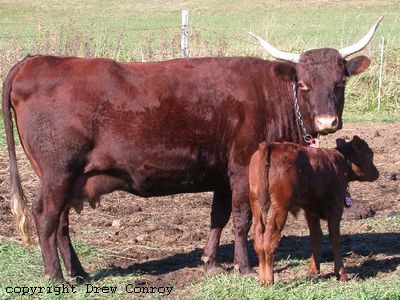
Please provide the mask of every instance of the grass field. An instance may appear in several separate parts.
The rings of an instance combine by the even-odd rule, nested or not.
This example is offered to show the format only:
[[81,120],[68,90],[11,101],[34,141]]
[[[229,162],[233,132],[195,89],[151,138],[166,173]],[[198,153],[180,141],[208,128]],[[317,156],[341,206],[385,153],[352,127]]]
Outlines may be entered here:
[[[398,300],[400,296],[400,278],[398,272],[393,272],[392,276],[373,276],[361,279],[356,276],[348,282],[344,283],[337,282],[335,278],[320,278],[315,279],[297,278],[278,281],[273,287],[261,288],[255,278],[243,277],[235,273],[229,275],[209,276],[201,283],[189,285],[182,289],[174,289],[171,293],[172,299],[250,299],[279,299],[292,300],[305,299],[326,300],[330,299],[341,300],[354,300],[358,299],[369,300],[383,299],[388,300]],[[128,293],[130,285],[140,282],[140,274],[131,273],[127,274],[114,273],[101,269],[92,275],[93,280],[86,285],[75,286],[74,291],[64,289],[64,293],[60,294],[60,288],[42,279],[42,265],[40,251],[37,246],[27,249],[13,241],[0,238],[0,299],[15,299],[16,294],[22,299],[134,299],[138,294]],[[374,224],[370,224],[372,220],[361,220],[354,223],[346,222],[343,229],[347,231],[346,227],[362,227],[368,225],[375,232],[395,232],[400,230],[400,217],[393,218],[381,218],[374,220]],[[78,241],[74,244],[84,265],[103,265],[107,259],[105,253],[89,247],[83,242]],[[32,294],[26,289],[26,295],[9,293],[12,287],[45,287],[43,293],[37,293]],[[308,259],[287,259],[279,264],[297,266],[299,270],[307,268]],[[87,293],[92,290],[92,286],[106,287],[116,287],[116,293]],[[162,294],[140,293],[141,299],[168,298]],[[325,273],[326,264],[321,265]],[[25,267],[21,273],[21,264]]]
[[[192,56],[220,55],[225,56],[256,56],[268,58],[260,47],[246,32],[251,31],[268,38],[273,44],[285,50],[300,51],[311,48],[326,47],[338,48],[350,44],[366,32],[374,21],[381,15],[386,16],[370,45],[363,53],[373,60],[368,71],[348,81],[344,120],[362,122],[400,122],[400,1],[363,1],[359,0],[341,1],[262,1],[258,0],[230,1],[157,1],[153,0],[125,1],[42,1],[2,0],[0,4],[0,81],[5,76],[12,65],[29,53],[107,57],[123,60],[140,60],[142,53],[147,61],[171,59],[179,56],[181,9],[190,9],[190,51]],[[298,279],[281,282],[271,288],[261,289],[255,279],[240,277],[234,274],[209,277],[204,281],[173,292],[176,299],[346,299],[400,299],[400,280],[398,271],[394,277],[356,279],[340,285],[333,279],[312,280]],[[42,264],[39,248],[26,249],[9,240],[0,239],[0,299],[15,299],[4,290],[8,286],[38,286],[53,287],[42,279]],[[76,294],[63,295],[61,299],[117,299],[134,297],[122,292],[123,287],[139,278],[140,274],[121,275],[103,274],[99,271],[95,285],[115,285],[119,287],[117,295],[87,295],[84,286],[78,287]],[[78,243],[78,251],[84,264],[104,264],[104,254],[89,247],[83,243]],[[377,113],[377,98],[380,55],[380,45],[383,37],[385,41],[383,80],[382,111]],[[384,219],[384,226],[391,230],[399,231],[399,220]],[[56,299],[60,297],[54,293],[24,297],[28,299]],[[4,124],[0,122],[0,151],[5,151]],[[20,273],[21,265],[25,266],[24,273]],[[163,295],[148,295],[149,299]],[[17,273],[14,266],[19,266]]]

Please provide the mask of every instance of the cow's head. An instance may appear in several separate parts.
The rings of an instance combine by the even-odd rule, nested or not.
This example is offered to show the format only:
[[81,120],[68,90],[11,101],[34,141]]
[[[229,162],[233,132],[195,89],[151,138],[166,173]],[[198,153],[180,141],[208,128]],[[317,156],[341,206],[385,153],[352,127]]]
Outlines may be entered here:
[[342,115],[344,103],[344,92],[346,80],[351,76],[362,73],[370,64],[370,59],[365,56],[359,56],[346,60],[349,55],[359,52],[366,47],[383,17],[381,17],[374,24],[367,34],[358,42],[350,46],[338,50],[329,48],[315,49],[306,51],[301,54],[290,53],[282,51],[274,47],[266,41],[252,34],[270,54],[276,58],[287,62],[277,63],[274,67],[274,71],[275,75],[285,80],[293,82],[298,100],[300,111],[304,121],[304,125],[309,134],[327,134],[335,132],[342,127]]

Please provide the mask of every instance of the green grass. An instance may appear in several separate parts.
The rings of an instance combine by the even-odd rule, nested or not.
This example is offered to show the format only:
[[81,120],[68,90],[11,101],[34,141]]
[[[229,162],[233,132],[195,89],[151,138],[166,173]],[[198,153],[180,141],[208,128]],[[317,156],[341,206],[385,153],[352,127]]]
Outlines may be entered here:
[[371,112],[360,113],[348,111],[346,109],[343,115],[343,122],[346,123],[389,123],[400,122],[400,114],[381,113]]
[[400,232],[400,215],[392,217],[368,218],[360,220],[356,220],[349,222],[342,222],[342,229],[362,228],[362,231],[366,233],[375,232]]
[[363,281],[359,281],[355,279],[345,283],[336,282],[336,279],[310,280],[290,280],[281,282],[277,282],[274,286],[263,288],[259,286],[257,280],[250,278],[244,278],[236,274],[229,276],[224,275],[213,277],[209,277],[201,283],[191,287],[192,293],[188,298],[205,299],[210,300],[214,299],[218,300],[227,299],[247,299],[251,300],[264,299],[298,300],[305,299],[326,300],[324,299],[347,300],[366,299],[375,300],[379,299],[396,300],[400,298],[400,278],[387,280],[370,279]]
[[[0,299],[86,299],[95,297],[95,299],[128,299],[131,294],[126,292],[126,286],[130,284],[134,284],[135,280],[139,278],[137,275],[133,274],[123,276],[107,271],[99,271],[94,275],[100,279],[88,283],[93,286],[106,287],[117,286],[116,293],[88,293],[94,289],[85,285],[75,286],[74,291],[70,288],[66,290],[66,285],[64,285],[64,293],[62,293],[62,285],[56,285],[44,280],[42,275],[43,269],[42,260],[39,248],[36,245],[30,248],[26,248],[14,242],[0,239]],[[101,259],[103,255],[99,252],[82,243],[77,243],[75,248],[84,265]],[[32,295],[26,290],[27,294],[23,295],[20,287],[43,287],[42,293],[37,292]],[[13,287],[17,293],[9,293]]]
[[[289,275],[279,276],[274,286],[264,288],[260,287],[256,278],[243,277],[235,273],[224,275],[206,277],[201,283],[191,284],[183,288],[174,288],[171,295],[174,299],[281,299],[287,300],[310,299],[320,300],[327,299],[338,300],[375,299],[399,300],[400,294],[400,268],[391,271],[384,276],[361,279],[356,276],[348,282],[344,283],[337,282],[335,278],[305,279],[302,275],[308,267],[308,259],[293,259],[289,257],[278,261],[275,269],[284,269],[288,266]],[[42,294],[26,295],[20,299],[91,299],[94,294],[87,293],[87,285],[75,286],[76,293],[72,294],[72,290],[65,294],[57,295],[57,290],[60,285],[52,285],[42,278],[43,267],[39,248],[35,246],[30,248],[25,248],[14,242],[0,239],[0,299],[14,299],[16,295],[7,293],[5,287],[43,287],[47,290]],[[110,286],[117,287],[116,294],[96,294],[96,299],[130,299],[135,295],[126,293],[126,285],[135,283],[141,277],[134,273],[123,275],[112,269],[100,269],[91,273],[93,280],[88,283],[92,285],[101,287]],[[362,227],[365,232],[400,232],[400,217],[393,217],[373,218],[352,222],[343,222],[344,231]],[[75,248],[84,265],[94,265],[99,268],[106,263],[107,258],[102,252],[92,248],[83,242],[77,241]],[[333,262],[327,262],[322,265],[323,274],[331,272]],[[146,298],[160,297],[163,295],[141,294]]]

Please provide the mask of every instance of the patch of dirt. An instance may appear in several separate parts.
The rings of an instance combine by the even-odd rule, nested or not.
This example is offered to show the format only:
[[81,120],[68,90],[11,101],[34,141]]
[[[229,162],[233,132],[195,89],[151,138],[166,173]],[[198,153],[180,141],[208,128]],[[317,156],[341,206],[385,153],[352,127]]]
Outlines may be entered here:
[[[102,197],[101,206],[95,210],[86,205],[81,215],[71,212],[71,234],[73,240],[83,240],[91,247],[104,251],[107,255],[98,263],[85,266],[95,279],[101,279],[106,270],[124,274],[140,273],[142,281],[156,284],[167,283],[179,288],[188,284],[201,281],[205,276],[200,258],[209,233],[212,193],[182,194],[167,197],[141,198],[119,191]],[[365,139],[375,152],[375,162],[382,176],[374,183],[352,183],[350,191],[355,204],[352,210],[346,211],[343,234],[343,253],[346,267],[349,273],[356,274],[361,278],[372,277],[387,277],[399,268],[400,256],[399,237],[398,233],[367,231],[361,227],[353,226],[357,219],[364,218],[392,217],[400,214],[400,181],[390,174],[400,173],[400,124],[348,124],[336,134],[321,138],[321,147],[334,147],[337,136],[349,139],[356,134]],[[288,258],[308,261],[310,251],[307,225],[301,213],[297,218],[290,216],[284,230],[284,235],[276,257],[277,280],[300,276],[306,276],[308,267],[299,263],[288,262]],[[4,146],[0,151],[0,237],[17,238],[8,200],[8,155]],[[33,172],[22,150],[18,149],[19,167],[27,199],[34,199],[40,181]],[[223,267],[227,270],[232,270],[233,250],[233,238],[231,220],[222,234],[220,254]],[[327,269],[323,273],[329,274],[333,269],[332,255],[329,241],[325,238],[321,252],[323,265]],[[251,241],[249,247],[252,265],[257,265],[257,259]]]

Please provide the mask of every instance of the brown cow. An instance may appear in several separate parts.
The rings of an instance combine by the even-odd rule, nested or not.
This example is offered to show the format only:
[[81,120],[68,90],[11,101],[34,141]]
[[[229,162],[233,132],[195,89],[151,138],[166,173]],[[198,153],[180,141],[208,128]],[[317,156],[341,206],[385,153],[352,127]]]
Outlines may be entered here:
[[218,270],[218,250],[221,231],[228,221],[232,210],[235,232],[235,263],[243,274],[251,271],[246,248],[251,216],[248,198],[248,162],[261,141],[289,141],[300,143],[311,137],[336,131],[341,128],[346,77],[362,73],[371,62],[366,56],[358,56],[346,61],[345,57],[362,49],[367,45],[379,23],[380,18],[361,41],[352,46],[341,49],[315,49],[291,56],[270,46],[267,42],[259,39],[273,55],[292,62],[274,62],[253,58],[210,58],[182,59],[153,63],[125,63],[106,59],[42,56],[27,57],[12,68],[3,84],[3,111],[10,162],[10,192],[13,211],[24,240],[28,240],[27,217],[29,213],[24,199],[17,167],[10,110],[14,110],[20,140],[33,168],[41,180],[39,193],[32,206],[44,262],[45,276],[59,281],[63,281],[57,247],[71,276],[87,276],[73,248],[69,234],[69,211],[72,206],[79,212],[85,199],[95,207],[100,196],[115,190],[123,190],[145,197],[191,192],[215,191],[211,214],[211,231],[202,257],[208,271]]
[[335,274],[339,280],[344,281],[347,277],[340,255],[340,222],[344,206],[345,195],[350,181],[375,181],[380,174],[373,163],[373,153],[365,141],[354,135],[352,141],[346,143],[343,139],[338,139],[336,149],[324,149],[308,147],[286,142],[280,143],[261,143],[258,149],[251,158],[249,170],[250,196],[250,202],[254,223],[254,247],[259,257],[259,276],[261,285],[273,283],[273,255],[279,244],[283,228],[289,211],[296,214],[300,208],[304,209],[310,232],[312,248],[312,254],[310,268],[310,275],[315,275],[320,272],[319,254],[319,248],[322,238],[320,219],[328,220],[329,236],[333,249]]

